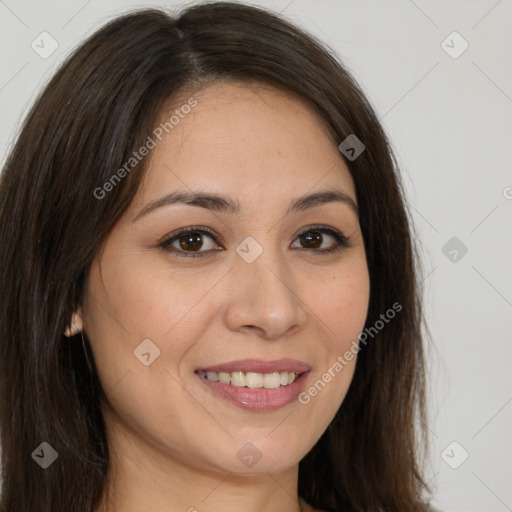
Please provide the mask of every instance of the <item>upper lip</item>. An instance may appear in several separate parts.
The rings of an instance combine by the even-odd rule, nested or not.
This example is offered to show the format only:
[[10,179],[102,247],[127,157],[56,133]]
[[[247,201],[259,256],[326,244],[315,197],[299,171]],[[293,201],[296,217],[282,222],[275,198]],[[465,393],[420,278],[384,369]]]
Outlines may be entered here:
[[285,371],[297,373],[303,373],[309,371],[310,369],[309,365],[304,362],[292,359],[286,358],[284,359],[274,360],[250,359],[238,360],[196,369],[208,372],[225,372],[229,373],[238,371],[245,372],[264,373],[283,372]]

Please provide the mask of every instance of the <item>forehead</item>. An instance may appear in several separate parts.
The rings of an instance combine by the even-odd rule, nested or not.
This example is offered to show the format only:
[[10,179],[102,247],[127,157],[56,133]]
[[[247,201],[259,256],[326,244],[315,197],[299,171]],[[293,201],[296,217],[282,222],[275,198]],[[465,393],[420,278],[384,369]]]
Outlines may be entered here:
[[135,202],[139,205],[174,189],[186,188],[220,192],[237,198],[242,204],[261,201],[264,196],[267,203],[279,202],[288,197],[295,197],[318,188],[338,187],[344,190],[355,200],[355,192],[352,178],[324,121],[308,103],[289,93],[266,86],[218,81],[188,96],[182,93],[179,99],[174,99],[161,117],[162,124],[183,104],[192,98],[198,103],[166,133],[151,152],[148,168]]

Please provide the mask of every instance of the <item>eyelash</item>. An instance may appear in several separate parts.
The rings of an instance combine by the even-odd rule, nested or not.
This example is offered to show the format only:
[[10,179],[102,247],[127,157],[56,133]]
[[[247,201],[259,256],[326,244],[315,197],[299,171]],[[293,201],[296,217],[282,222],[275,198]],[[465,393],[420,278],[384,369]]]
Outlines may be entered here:
[[[172,233],[161,242],[158,247],[172,252],[179,257],[203,257],[212,251],[189,252],[169,246],[182,235],[193,233],[201,234],[210,236],[218,245],[218,237],[211,229],[204,227],[198,227],[192,226],[177,232]],[[314,225],[309,227],[298,234],[296,238],[313,231],[332,236],[336,241],[332,248],[318,250],[305,248],[303,250],[317,253],[317,255],[326,255],[341,251],[351,246],[350,242],[344,234],[338,231],[323,225]]]

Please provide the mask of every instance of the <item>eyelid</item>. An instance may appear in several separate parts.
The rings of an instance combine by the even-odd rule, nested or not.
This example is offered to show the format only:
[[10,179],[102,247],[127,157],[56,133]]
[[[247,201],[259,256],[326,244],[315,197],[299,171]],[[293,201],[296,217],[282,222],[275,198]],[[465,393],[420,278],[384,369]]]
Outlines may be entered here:
[[[214,242],[219,246],[219,242],[224,242],[222,236],[206,226],[188,226],[174,231],[168,234],[158,243],[158,247],[168,251],[172,252],[176,255],[187,257],[201,257],[209,255],[216,250],[212,249],[205,251],[185,251],[174,248],[170,245],[180,236],[189,233],[198,233],[205,234],[211,237]],[[322,255],[338,252],[353,245],[350,240],[342,231],[327,225],[317,224],[304,227],[295,235],[293,242],[302,235],[312,231],[318,231],[334,238],[336,242],[333,247],[326,249],[318,249],[298,248],[304,251]]]
[[195,225],[193,226],[186,226],[188,227],[178,229],[172,232],[165,235],[158,243],[159,246],[164,245],[171,241],[172,239],[184,234],[191,232],[195,232],[204,233],[208,234],[216,243],[223,240],[222,236],[210,228],[203,226]]
[[351,239],[344,234],[341,230],[327,225],[316,224],[314,225],[306,226],[297,233],[294,240],[306,233],[314,231],[318,231],[335,239],[336,243],[331,248],[323,249],[314,249],[300,248],[304,251],[319,255],[327,255],[339,252],[352,246],[353,244]]

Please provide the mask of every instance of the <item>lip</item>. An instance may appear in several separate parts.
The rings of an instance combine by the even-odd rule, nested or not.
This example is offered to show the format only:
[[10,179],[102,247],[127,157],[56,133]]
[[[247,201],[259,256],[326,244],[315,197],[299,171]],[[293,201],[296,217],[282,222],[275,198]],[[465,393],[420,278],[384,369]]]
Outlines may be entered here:
[[[293,402],[298,401],[298,397],[305,387],[309,372],[307,371],[298,376],[292,384],[273,389],[259,388],[238,387],[231,384],[211,381],[200,375],[196,370],[195,375],[206,387],[218,396],[234,404],[240,408],[257,412],[271,411],[285,406]],[[210,367],[215,369],[222,366]],[[218,371],[212,370],[208,369],[208,371]]]
[[282,372],[287,371],[297,373],[305,373],[311,371],[309,365],[304,362],[288,358],[283,359],[268,361],[260,359],[247,359],[232,361],[212,366],[196,368],[196,371],[202,370],[208,372],[225,372],[230,373],[238,371],[245,372],[263,373]]

